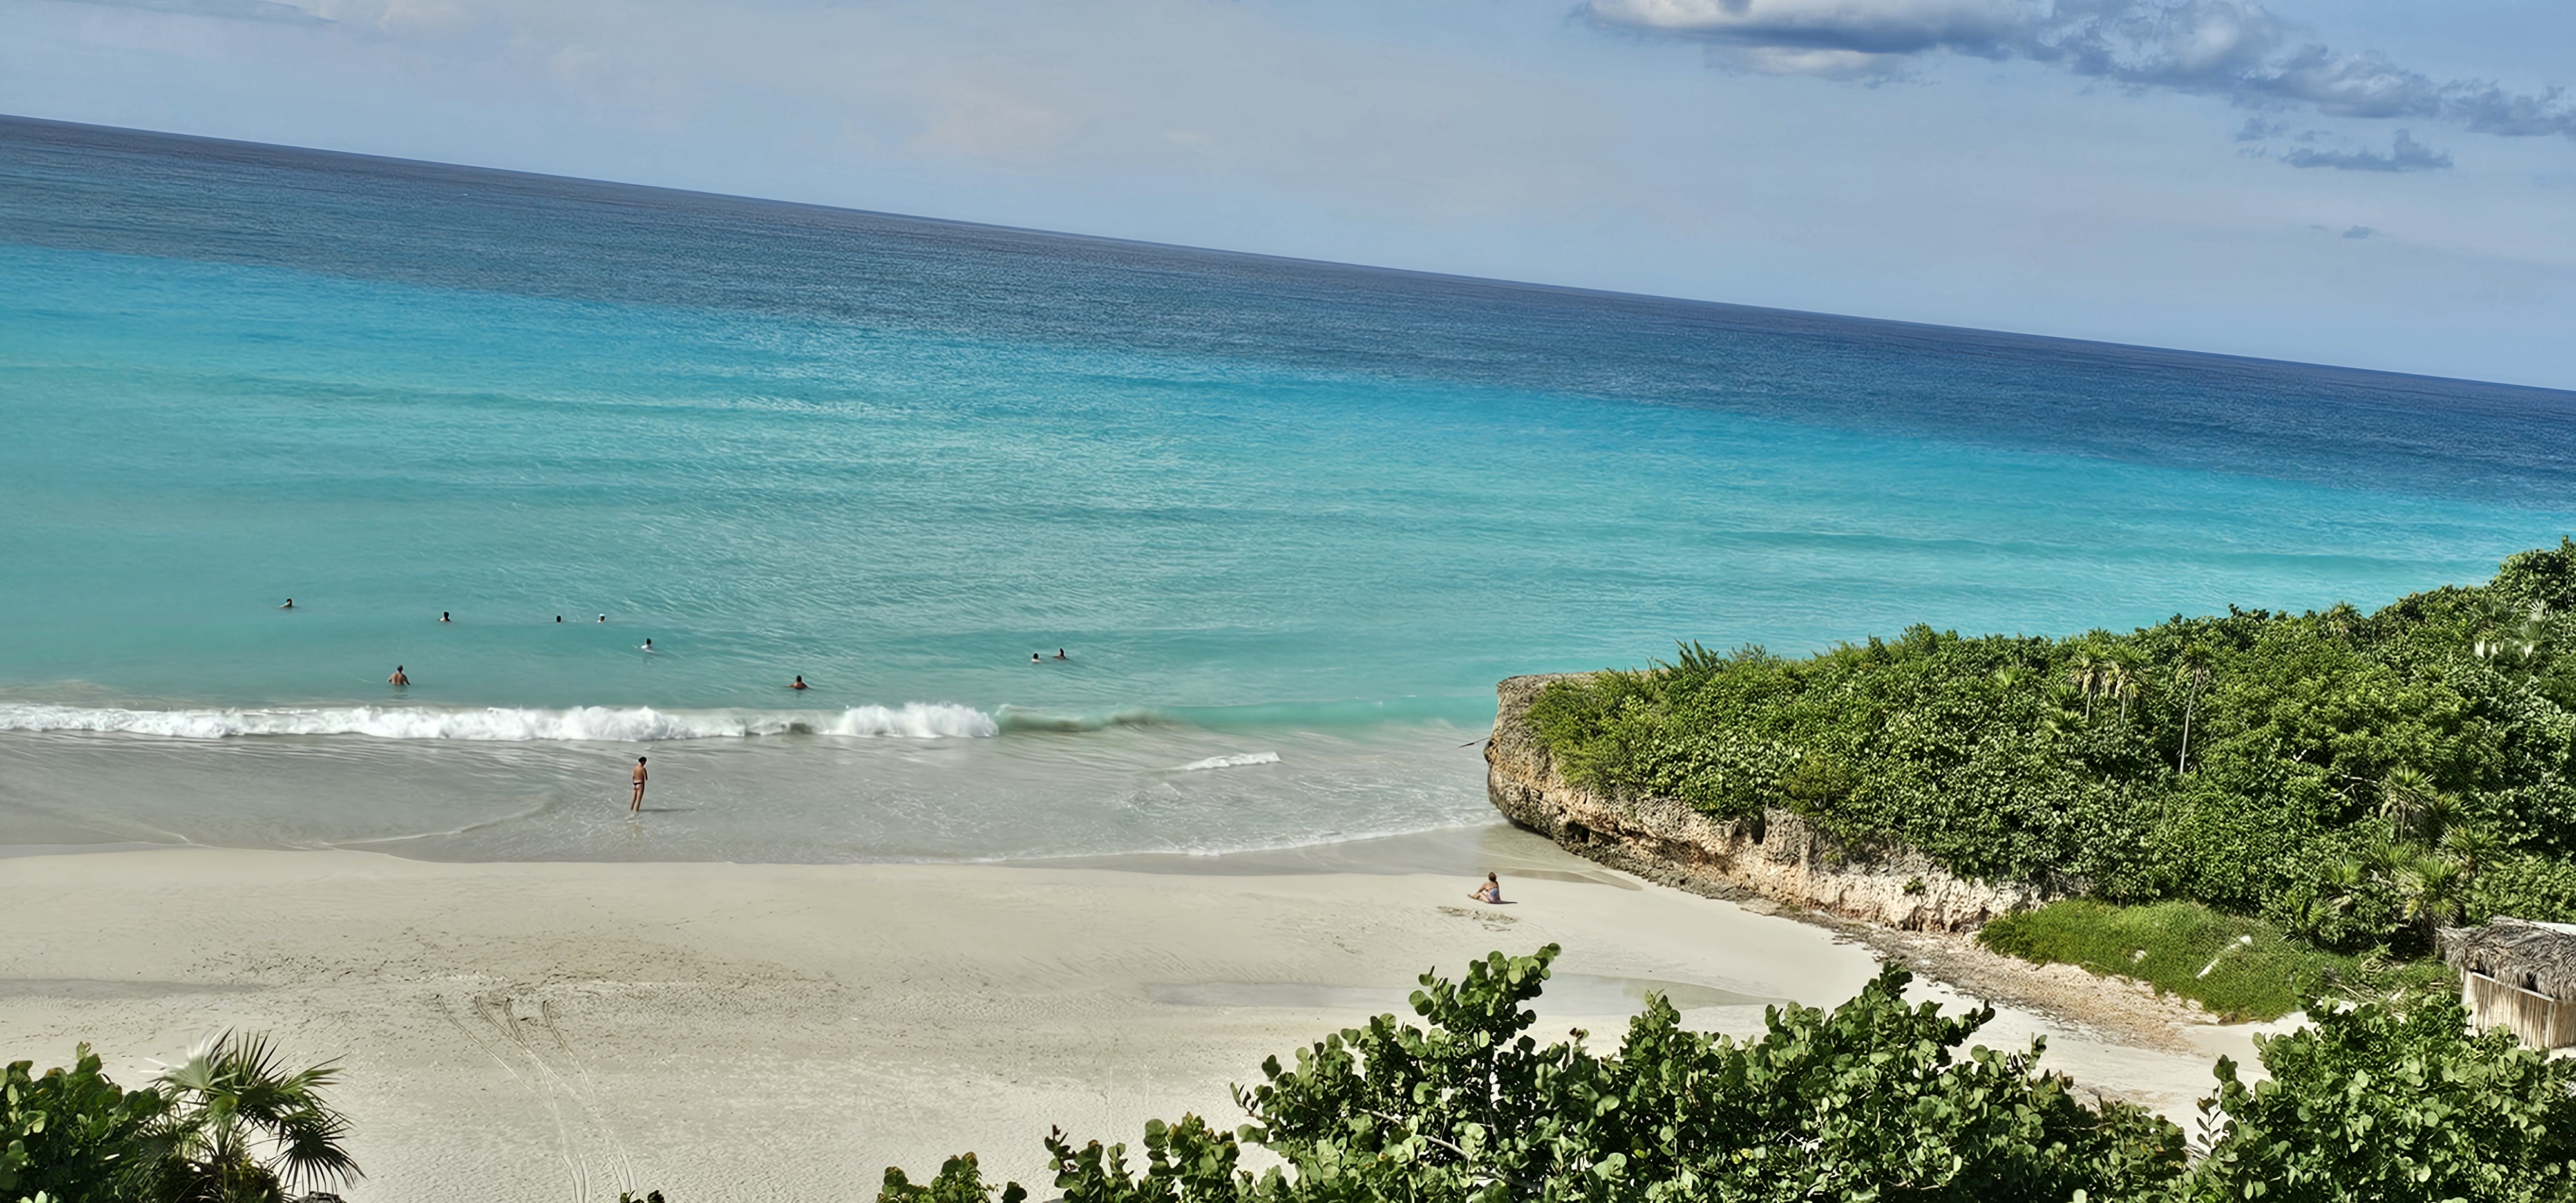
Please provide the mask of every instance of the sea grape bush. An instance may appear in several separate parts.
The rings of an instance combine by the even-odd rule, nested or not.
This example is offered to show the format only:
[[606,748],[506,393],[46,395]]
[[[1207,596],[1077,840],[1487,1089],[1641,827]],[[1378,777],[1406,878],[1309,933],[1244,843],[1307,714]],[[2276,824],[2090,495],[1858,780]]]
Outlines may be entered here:
[[[1909,975],[1894,966],[1833,1012],[1794,1006],[1770,1010],[1766,1035],[1748,1042],[1686,1031],[1672,1006],[1657,998],[1631,1022],[1616,1052],[1599,1055],[1580,1041],[1542,1046],[1526,1032],[1556,947],[1525,957],[1489,956],[1455,983],[1427,974],[1413,1000],[1420,1028],[1386,1015],[1262,1067],[1266,1081],[1236,1094],[1253,1123],[1227,1133],[1194,1116],[1146,1128],[1140,1165],[1130,1165],[1124,1147],[1075,1146],[1059,1132],[1046,1141],[1067,1203],[1355,1200],[1770,1200],[1893,1197],[1946,1200],[2109,1198],[2141,1183],[2169,1180],[2184,1165],[2182,1130],[2133,1106],[2087,1102],[2065,1077],[2038,1070],[2039,1044],[2011,1054],[1963,1047],[1992,1011],[1949,1017],[1901,998]],[[926,1187],[890,1169],[882,1200],[973,1199],[974,1163],[954,1160]],[[1254,1176],[1236,1168],[1240,1142],[1276,1153],[1286,1165]]]
[[2447,991],[2407,1007],[2316,1008],[2311,1025],[2265,1042],[2260,1053],[2270,1079],[2248,1086],[2228,1059],[2218,1063],[2219,1092],[2202,1103],[2203,1114],[2226,1133],[2180,1194],[2192,1203],[2244,1200],[2246,1183],[2262,1184],[2267,1203],[2331,1203],[2371,1199],[2469,1200],[2526,1203],[2576,1198],[2576,1063],[2520,1049],[2508,1031],[2466,1035],[2466,1011]]
[[[2553,1203],[2576,1201],[2576,1063],[2546,1060],[2499,1036],[2470,1037],[2457,1001],[2444,998],[2317,1008],[2317,1026],[2259,1045],[2275,1081],[2247,1088],[2223,1061],[2195,1160],[2181,1128],[2130,1105],[2100,1100],[2039,1065],[2041,1045],[2006,1054],[1966,1044],[1992,1011],[1949,1017],[1902,1000],[1908,974],[1894,966],[1837,1009],[1773,1008],[1762,1037],[1741,1041],[1689,1032],[1661,999],[1634,1018],[1615,1053],[1593,1053],[1582,1039],[1543,1046],[1526,1034],[1555,946],[1528,957],[1489,956],[1455,984],[1426,973],[1412,1004],[1421,1028],[1383,1016],[1263,1067],[1265,1083],[1235,1093],[1251,1122],[1230,1133],[1194,1116],[1148,1123],[1137,1151],[1052,1134],[1044,1142],[1066,1203],[1472,1203],[1601,1201],[1975,1200],[1996,1203],[2214,1203],[2219,1200]],[[889,1168],[878,1203],[985,1203],[998,1195],[971,1154],[950,1159],[928,1184]],[[1245,1144],[1273,1152],[1285,1164],[1255,1174],[1239,1168]],[[997,1188],[1003,1203],[1029,1197],[1016,1183]]]
[[2511,556],[2489,584],[2418,593],[2368,615],[2346,606],[2302,614],[2243,611],[2068,638],[1965,637],[1924,627],[1794,660],[1749,647],[1726,654],[1687,644],[1671,664],[1553,682],[1533,703],[1529,718],[1557,765],[1571,780],[1618,795],[1675,797],[1712,814],[1741,818],[1783,804],[1859,850],[1894,841],[1921,849],[1964,877],[2038,882],[2120,903],[2180,898],[2265,917],[2325,947],[2423,952],[2435,924],[2504,913],[2539,919],[2576,919],[2576,542]]
[[283,1203],[292,1184],[339,1184],[359,1178],[359,1169],[342,1147],[348,1123],[321,1095],[336,1079],[329,1064],[288,1072],[267,1039],[226,1034],[198,1049],[143,1088],[125,1090],[101,1073],[101,1060],[85,1044],[76,1051],[74,1066],[35,1074],[29,1061],[12,1062],[0,1078],[0,1200],[39,1203]]
[[126,1092],[101,1073],[101,1060],[85,1045],[78,1047],[73,1066],[35,1074],[29,1061],[12,1062],[0,1078],[0,1199],[15,1200],[42,1194],[58,1201],[107,1197],[101,1185],[135,1179],[152,1150],[147,1135],[167,1108],[166,1101],[150,1091]]

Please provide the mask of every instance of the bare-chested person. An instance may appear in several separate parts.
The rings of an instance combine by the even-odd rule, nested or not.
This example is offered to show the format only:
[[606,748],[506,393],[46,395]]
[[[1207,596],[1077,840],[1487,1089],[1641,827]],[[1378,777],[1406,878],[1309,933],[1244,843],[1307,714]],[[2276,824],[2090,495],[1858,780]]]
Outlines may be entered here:
[[646,757],[639,756],[631,776],[632,786],[632,793],[630,801],[630,813],[640,813],[641,803],[644,796],[648,777],[646,765]]
[[410,683],[402,665],[398,665],[388,679],[388,683],[395,686],[406,686]]

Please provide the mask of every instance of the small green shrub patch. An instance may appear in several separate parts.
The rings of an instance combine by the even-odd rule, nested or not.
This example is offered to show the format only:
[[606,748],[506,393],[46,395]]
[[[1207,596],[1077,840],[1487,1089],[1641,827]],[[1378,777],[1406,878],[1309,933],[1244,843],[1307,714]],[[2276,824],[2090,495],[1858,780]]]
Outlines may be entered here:
[[2301,997],[2361,984],[2374,990],[2440,977],[2439,967],[2426,962],[2404,968],[2378,968],[2360,957],[2322,952],[2295,942],[2277,927],[2257,919],[2227,915],[2195,903],[2176,901],[2129,908],[2078,898],[1996,920],[1980,931],[1980,942],[1997,951],[2039,963],[2062,963],[2146,981],[2160,991],[2196,1001],[2219,1017],[2232,1022],[2275,1019],[2299,1008]]

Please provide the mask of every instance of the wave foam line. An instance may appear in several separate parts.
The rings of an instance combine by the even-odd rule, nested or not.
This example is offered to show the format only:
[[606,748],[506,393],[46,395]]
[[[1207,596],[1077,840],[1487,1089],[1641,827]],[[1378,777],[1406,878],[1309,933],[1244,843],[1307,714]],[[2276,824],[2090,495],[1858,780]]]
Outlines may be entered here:
[[1169,722],[1160,712],[1142,707],[1078,714],[1060,714],[1005,704],[994,717],[1000,730],[1010,731],[1053,732],[1089,732],[1113,728],[1154,726]]
[[142,710],[34,704],[0,704],[0,730],[44,732],[117,732],[192,739],[213,739],[248,736],[357,735],[396,740],[549,741],[641,742],[793,734],[926,738],[998,736],[1001,728],[993,716],[964,705],[912,703],[896,708],[863,705],[838,712],[668,711],[645,707],[508,708],[456,709],[366,706],[319,708]]
[[1278,753],[1271,751],[1216,756],[1177,766],[1173,771],[1198,771],[1281,763],[1281,759]]

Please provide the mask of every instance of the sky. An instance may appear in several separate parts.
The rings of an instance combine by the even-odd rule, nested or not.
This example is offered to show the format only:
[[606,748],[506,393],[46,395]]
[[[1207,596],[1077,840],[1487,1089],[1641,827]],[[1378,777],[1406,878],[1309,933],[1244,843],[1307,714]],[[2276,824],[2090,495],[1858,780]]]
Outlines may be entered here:
[[642,183],[1112,237],[1749,304],[2576,388],[2576,94],[2576,5],[2544,0],[1124,0],[0,0],[0,113]]

